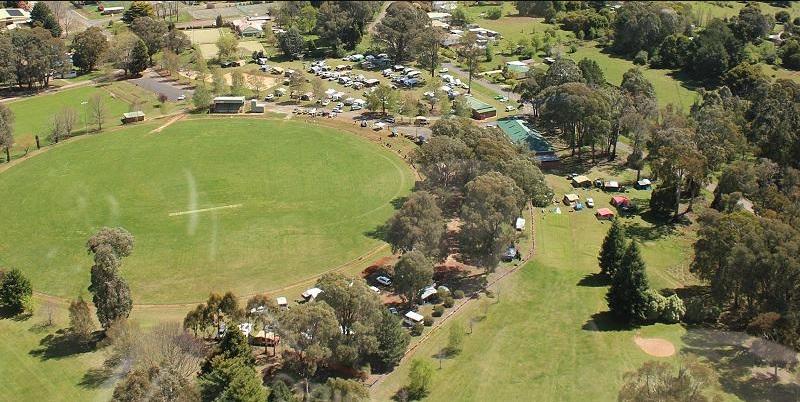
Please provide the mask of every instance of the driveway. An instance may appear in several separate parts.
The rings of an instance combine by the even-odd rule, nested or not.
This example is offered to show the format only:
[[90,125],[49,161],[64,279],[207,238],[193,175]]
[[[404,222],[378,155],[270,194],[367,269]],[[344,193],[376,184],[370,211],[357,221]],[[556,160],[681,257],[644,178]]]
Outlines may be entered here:
[[[501,86],[487,81],[483,79],[476,75],[473,75],[473,81],[479,82],[482,86],[486,87],[499,94],[503,95],[508,93],[508,98],[511,100],[518,102],[520,98],[520,95],[512,92],[507,91],[506,89]],[[462,69],[452,63],[447,62],[442,64],[442,66],[448,68],[452,72],[454,72],[467,78],[469,77],[469,72]]]
[[170,101],[177,101],[178,96],[182,94],[189,98],[194,91],[190,89],[184,89],[182,85],[162,77],[151,70],[147,70],[142,74],[142,78],[130,79],[129,82],[156,94],[163,94],[167,96]]

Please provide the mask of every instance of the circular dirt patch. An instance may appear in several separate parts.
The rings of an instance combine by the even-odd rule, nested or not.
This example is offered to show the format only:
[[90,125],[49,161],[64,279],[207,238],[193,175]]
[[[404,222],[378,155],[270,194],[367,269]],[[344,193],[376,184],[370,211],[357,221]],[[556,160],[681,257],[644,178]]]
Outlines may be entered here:
[[676,351],[674,345],[670,342],[666,340],[657,338],[640,338],[638,335],[634,337],[634,341],[639,348],[649,355],[659,357],[668,357],[674,355]]

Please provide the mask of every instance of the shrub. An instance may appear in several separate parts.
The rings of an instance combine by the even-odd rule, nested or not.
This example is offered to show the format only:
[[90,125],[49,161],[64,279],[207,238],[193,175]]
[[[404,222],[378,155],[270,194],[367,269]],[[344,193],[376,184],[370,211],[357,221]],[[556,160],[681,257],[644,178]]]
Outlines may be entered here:
[[411,332],[410,330],[412,336],[417,336],[421,335],[424,329],[424,325],[420,323],[419,323],[412,325],[411,330]]
[[683,301],[675,294],[665,298],[665,304],[660,316],[660,321],[667,323],[677,323],[685,316],[686,312],[686,308]]
[[454,300],[453,297],[449,296],[447,297],[445,297],[443,301],[443,306],[447,308],[452,308],[454,304]]
[[440,317],[443,315],[445,308],[443,305],[439,304],[440,305],[436,305],[433,309],[432,316],[435,317]]
[[650,288],[647,292],[647,300],[648,298],[647,307],[645,313],[646,320],[649,321],[654,322],[659,320],[659,318],[664,310],[666,305],[666,298],[657,291]]
[[502,16],[502,10],[499,8],[490,8],[486,13],[486,17],[487,19],[496,20],[501,18]]
[[686,300],[685,306],[684,321],[688,323],[716,322],[720,314],[720,309],[716,306],[705,296],[696,296]]
[[425,316],[424,317],[424,321],[423,321],[425,326],[432,326],[434,322],[433,316],[427,315]]
[[453,292],[453,298],[456,299],[461,299],[465,296],[464,291],[459,289]]
[[639,65],[646,65],[648,61],[648,55],[647,51],[643,50],[640,50],[635,56],[633,62],[634,64]]
[[443,286],[439,286],[437,289],[437,296],[439,299],[443,299],[446,297],[450,296],[451,292],[447,288]]

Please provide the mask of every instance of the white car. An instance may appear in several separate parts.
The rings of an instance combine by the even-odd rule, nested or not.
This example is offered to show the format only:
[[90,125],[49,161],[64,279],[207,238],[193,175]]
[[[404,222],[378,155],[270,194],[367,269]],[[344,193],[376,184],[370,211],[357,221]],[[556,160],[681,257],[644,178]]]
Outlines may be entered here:
[[510,112],[515,110],[515,107],[511,105],[507,105],[505,108],[505,109],[506,112]]
[[440,69],[439,72],[440,74],[444,74],[449,72],[449,69],[445,67],[445,68]]
[[376,293],[380,293],[380,289],[374,286],[369,286],[369,289]]
[[593,208],[595,204],[593,198],[587,198],[586,201],[586,206],[589,208]]
[[186,98],[184,94],[180,94],[177,98],[177,100],[185,100],[185,98]]
[[265,101],[270,101],[274,99],[276,97],[272,94],[268,94],[270,95],[265,96]]
[[389,277],[385,276],[381,275],[383,276],[378,276],[376,279],[377,282],[385,286],[390,286],[391,284],[391,280]]

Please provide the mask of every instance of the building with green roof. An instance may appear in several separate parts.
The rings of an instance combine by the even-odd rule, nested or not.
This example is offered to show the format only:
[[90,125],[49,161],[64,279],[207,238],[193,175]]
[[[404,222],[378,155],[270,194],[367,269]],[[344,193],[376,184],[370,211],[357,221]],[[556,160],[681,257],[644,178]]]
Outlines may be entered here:
[[471,96],[465,98],[468,104],[471,109],[473,119],[480,120],[496,116],[497,112],[496,108]]
[[502,120],[497,122],[497,127],[503,131],[510,139],[513,142],[517,144],[527,144],[529,149],[535,153],[537,158],[543,167],[553,168],[558,166],[559,160],[554,149],[547,139],[544,138],[541,133],[527,126],[524,120],[516,119],[510,120]]

